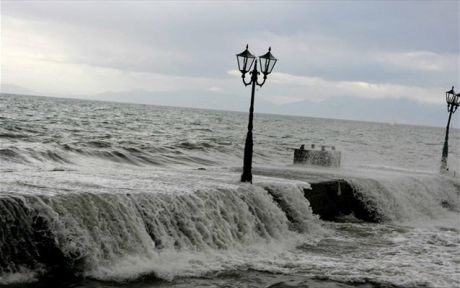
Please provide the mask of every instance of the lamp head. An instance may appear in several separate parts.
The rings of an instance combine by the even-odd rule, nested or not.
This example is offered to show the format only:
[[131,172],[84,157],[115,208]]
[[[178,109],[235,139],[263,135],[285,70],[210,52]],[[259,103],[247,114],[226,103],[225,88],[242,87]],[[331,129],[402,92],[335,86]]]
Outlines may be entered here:
[[273,55],[271,52],[271,47],[269,47],[269,49],[267,53],[261,56],[259,56],[260,63],[260,67],[261,71],[264,75],[267,75],[271,73],[277,61],[277,60]]
[[446,97],[447,107],[448,111],[455,112],[460,104],[460,93],[458,93],[456,94],[454,90],[454,86],[452,86],[452,89],[448,91],[446,91]]
[[454,90],[454,86],[452,86],[452,89],[448,91],[446,91],[446,101],[449,106],[455,103],[456,98],[457,98]]
[[248,45],[247,45],[245,50],[242,52],[236,55],[237,57],[238,67],[241,72],[241,73],[245,74],[245,73],[249,72],[253,64],[256,57],[252,54],[250,53],[248,49]]

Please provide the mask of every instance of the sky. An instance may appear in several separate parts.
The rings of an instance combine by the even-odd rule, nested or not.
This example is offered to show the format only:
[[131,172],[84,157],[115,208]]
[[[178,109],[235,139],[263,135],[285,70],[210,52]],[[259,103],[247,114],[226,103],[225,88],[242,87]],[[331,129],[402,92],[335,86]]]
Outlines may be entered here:
[[[262,111],[292,113],[287,107],[308,103],[324,103],[351,98],[360,100],[372,106],[373,100],[414,101],[422,105],[445,106],[444,92],[456,85],[460,93],[459,67],[460,13],[459,1],[224,1],[7,1],[1,0],[1,86],[19,87],[37,94],[89,98],[96,98],[100,95],[118,95],[116,100],[156,104],[164,104],[166,100],[160,95],[183,95],[167,105],[183,106],[190,102],[196,107],[215,108],[246,111],[250,90],[241,83],[241,73],[237,70],[236,55],[249,43],[249,50],[256,55],[263,55],[271,45],[273,53],[279,60],[264,86],[257,91],[257,101],[267,104],[259,106]],[[232,99],[247,99],[232,103]],[[397,114],[390,118],[398,120]]]

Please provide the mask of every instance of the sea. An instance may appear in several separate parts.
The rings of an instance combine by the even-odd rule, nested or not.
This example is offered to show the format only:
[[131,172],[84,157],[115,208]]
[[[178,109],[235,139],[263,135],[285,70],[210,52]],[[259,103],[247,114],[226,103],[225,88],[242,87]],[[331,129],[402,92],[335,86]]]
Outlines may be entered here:
[[[451,128],[449,142],[448,173],[440,173],[440,164],[445,128],[260,114],[255,103],[254,134],[253,184],[240,182],[248,117],[248,113],[70,99],[0,94],[0,287],[123,287],[136,288],[159,287],[438,287],[460,287],[460,130]],[[304,193],[310,188],[311,176],[346,180],[380,216],[378,223],[368,223],[352,215],[344,215],[335,221],[325,221],[315,214]],[[341,154],[341,167],[333,168],[292,164],[294,150],[302,145],[333,145]],[[284,202],[283,206],[273,199],[273,192]]]

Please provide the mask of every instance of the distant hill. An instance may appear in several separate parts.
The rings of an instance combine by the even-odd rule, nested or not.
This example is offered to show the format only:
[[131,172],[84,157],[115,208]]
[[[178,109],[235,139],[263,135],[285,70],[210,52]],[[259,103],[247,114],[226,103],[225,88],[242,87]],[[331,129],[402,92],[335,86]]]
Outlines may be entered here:
[[1,84],[0,87],[0,93],[18,94],[21,95],[38,95],[40,94],[35,91],[16,85],[12,84]]
[[[442,127],[446,125],[447,117],[446,105],[428,104],[404,98],[368,99],[349,96],[336,97],[317,102],[309,101],[302,101],[280,105],[276,105],[256,95],[255,104],[255,111],[261,113],[267,113],[293,115],[325,118],[380,122],[384,122],[392,124],[410,124]],[[199,91],[180,91],[154,92],[142,90],[137,91],[109,92],[93,95],[92,99],[112,101],[186,107],[239,111],[247,111],[249,108],[250,94],[240,95],[235,95],[225,92]],[[451,125],[456,128],[460,127],[459,116],[455,114]]]
[[[131,90],[133,91],[111,92],[107,92],[94,95],[90,98],[97,100],[136,103],[159,105],[198,108],[235,111],[249,111],[250,97],[249,93],[244,95],[235,95],[230,93],[222,92],[192,90],[170,91],[160,91]],[[261,111],[268,112],[273,112],[274,105],[258,96],[255,104]]]
[[[313,117],[320,117],[367,121],[384,122],[394,124],[412,124],[445,127],[447,120],[447,105],[428,104],[403,98],[367,99],[347,96],[330,98],[321,102],[303,101],[284,105],[281,107],[281,113],[299,115],[307,115]],[[452,121],[452,125],[458,128],[460,125],[458,115],[454,115]]]
[[[367,99],[349,96],[336,97],[317,102],[311,101],[302,101],[280,105],[276,105],[266,100],[260,95],[256,95],[255,104],[255,112],[326,118],[363,121],[382,122],[393,124],[406,124],[445,127],[447,119],[446,105],[428,104],[404,98]],[[118,92],[110,91],[92,95],[66,95],[65,98],[78,98],[82,99],[147,104],[198,108],[248,112],[250,99],[250,93],[240,93],[236,95],[226,91],[200,91],[196,90],[184,91],[163,91],[130,90]],[[34,91],[15,85],[1,85],[1,93],[7,93],[29,95],[38,95]],[[452,122],[452,127],[460,128],[459,113],[455,113]],[[56,97],[57,95],[47,95]]]

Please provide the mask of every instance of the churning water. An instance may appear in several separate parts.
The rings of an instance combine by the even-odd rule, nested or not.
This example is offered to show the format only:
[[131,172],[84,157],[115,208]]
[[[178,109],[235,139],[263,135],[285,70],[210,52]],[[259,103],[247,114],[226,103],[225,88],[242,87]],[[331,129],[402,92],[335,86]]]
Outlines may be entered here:
[[[254,185],[239,183],[247,116],[243,113],[23,96],[1,95],[0,104],[0,286],[63,287],[429,287],[460,287],[460,236],[459,232],[460,182],[454,171],[460,171],[460,132],[451,130],[449,162],[452,175],[439,175],[438,170],[445,129],[413,126],[256,114],[254,136]],[[345,178],[381,216],[381,223],[364,223],[351,216],[343,217],[342,222],[325,222],[313,214],[308,201],[302,194],[312,176]],[[342,169],[292,167],[293,148],[310,143],[335,145],[342,153]],[[274,201],[273,194],[283,203],[282,207]]]

